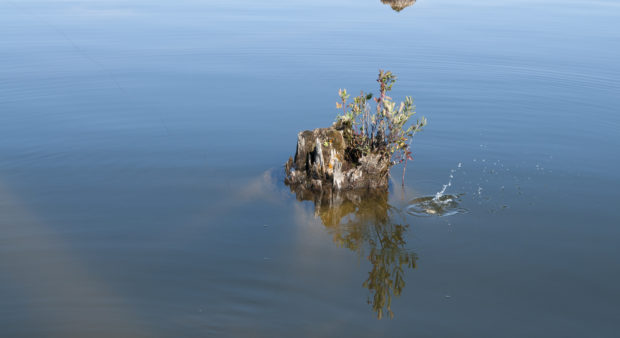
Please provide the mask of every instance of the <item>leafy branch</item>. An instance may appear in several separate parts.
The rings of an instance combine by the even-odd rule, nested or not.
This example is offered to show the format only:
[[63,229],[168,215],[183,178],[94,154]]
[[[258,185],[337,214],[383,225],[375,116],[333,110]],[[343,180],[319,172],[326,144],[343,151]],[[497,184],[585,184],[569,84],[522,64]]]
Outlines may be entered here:
[[373,93],[366,93],[362,92],[349,103],[350,96],[345,88],[339,90],[340,101],[336,105],[337,109],[342,109],[342,114],[338,116],[335,123],[337,128],[344,130],[344,135],[348,142],[350,149],[351,158],[354,162],[363,156],[373,153],[377,153],[390,159],[392,165],[404,163],[403,174],[403,186],[407,161],[413,159],[411,148],[412,139],[428,122],[423,116],[414,123],[409,123],[412,117],[416,113],[412,98],[408,96],[398,106],[388,95],[396,81],[396,77],[392,72],[380,70],[377,81],[380,85],[379,96],[374,98],[376,106],[375,112],[371,114],[371,108],[369,103],[373,97]]

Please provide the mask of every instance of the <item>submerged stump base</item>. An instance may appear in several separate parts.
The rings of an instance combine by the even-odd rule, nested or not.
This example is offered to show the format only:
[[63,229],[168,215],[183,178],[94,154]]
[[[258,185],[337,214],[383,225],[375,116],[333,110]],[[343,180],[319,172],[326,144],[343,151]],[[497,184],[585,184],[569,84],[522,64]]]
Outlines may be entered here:
[[389,169],[391,164],[390,159],[379,153],[371,153],[357,158],[353,149],[347,142],[342,129],[333,126],[328,128],[321,128],[299,132],[297,140],[297,149],[294,157],[289,158],[285,166],[286,175],[285,182],[294,192],[303,194],[304,190],[313,192],[326,191],[339,191],[365,189],[371,189],[388,190]]

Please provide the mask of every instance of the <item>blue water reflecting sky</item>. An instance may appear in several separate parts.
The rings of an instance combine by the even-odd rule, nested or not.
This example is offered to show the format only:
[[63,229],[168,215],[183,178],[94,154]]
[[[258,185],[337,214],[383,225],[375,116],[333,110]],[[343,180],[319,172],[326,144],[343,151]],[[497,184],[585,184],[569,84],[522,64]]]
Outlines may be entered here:
[[[440,337],[471,336],[612,337],[618,329],[614,314],[620,298],[617,241],[618,160],[620,118],[617,113],[620,84],[620,7],[616,1],[484,1],[421,0],[398,13],[378,0],[254,1],[7,0],[0,2],[0,297],[0,324],[11,337],[128,336],[351,336],[414,335]],[[330,125],[336,114],[337,89],[374,91],[376,73],[382,67],[400,76],[392,97],[414,96],[419,113],[430,120],[427,129],[416,137],[404,193],[394,187],[388,203],[403,211],[412,198],[435,195],[457,167],[449,194],[462,194],[461,206],[469,212],[449,217],[421,218],[406,214],[406,248],[418,256],[417,267],[406,272],[406,288],[393,302],[394,320],[378,320],[366,300],[368,292],[362,285],[372,267],[367,260],[333,240],[333,230],[315,216],[312,202],[298,202],[277,180],[282,164],[293,154],[297,131]]]

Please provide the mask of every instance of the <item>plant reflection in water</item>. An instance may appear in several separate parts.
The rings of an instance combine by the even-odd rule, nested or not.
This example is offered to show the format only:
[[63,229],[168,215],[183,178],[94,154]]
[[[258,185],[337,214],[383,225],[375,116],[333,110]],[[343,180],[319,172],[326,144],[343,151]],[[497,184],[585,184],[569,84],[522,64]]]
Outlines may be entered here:
[[405,218],[400,211],[388,203],[388,191],[376,192],[371,191],[355,192],[333,192],[329,191],[317,193],[304,190],[297,190],[295,195],[299,201],[313,201],[315,209],[315,214],[332,235],[335,243],[356,252],[367,259],[372,267],[363,286],[369,290],[368,301],[380,320],[386,315],[393,319],[392,300],[394,296],[399,297],[405,286],[405,269],[412,269],[416,267],[417,255],[406,248],[406,233],[409,227],[405,222]]

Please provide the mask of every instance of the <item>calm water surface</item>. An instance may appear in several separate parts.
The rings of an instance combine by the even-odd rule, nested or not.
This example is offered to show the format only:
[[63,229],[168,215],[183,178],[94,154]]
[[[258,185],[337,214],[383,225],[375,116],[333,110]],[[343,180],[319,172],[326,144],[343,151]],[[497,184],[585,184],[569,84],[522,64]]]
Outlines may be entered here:
[[[422,0],[398,13],[379,0],[248,1],[190,0],[2,0],[0,8],[0,337],[23,337],[616,337],[620,329],[620,218],[617,204],[620,197],[620,114],[620,6],[617,1]],[[329,125],[334,120],[337,89],[374,90],[378,68],[390,69],[400,77],[392,97],[414,96],[419,112],[430,120],[425,132],[417,134],[404,190],[395,183],[388,196],[342,196],[332,201],[294,196],[281,182],[283,163],[294,153],[297,131]],[[427,203],[447,183],[453,203],[437,207]]]

